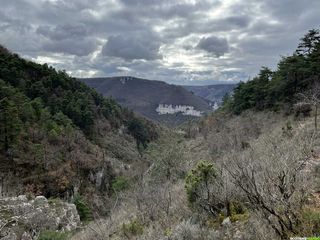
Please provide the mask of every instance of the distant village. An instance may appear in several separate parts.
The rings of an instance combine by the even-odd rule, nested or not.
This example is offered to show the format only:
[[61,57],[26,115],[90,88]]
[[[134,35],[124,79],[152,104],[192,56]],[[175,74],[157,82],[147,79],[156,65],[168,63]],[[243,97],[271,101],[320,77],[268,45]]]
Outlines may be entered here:
[[161,104],[159,104],[159,105],[156,109],[159,115],[168,114],[182,113],[182,115],[187,115],[191,116],[200,117],[202,116],[203,112],[196,110],[195,110],[193,106],[183,105],[162,104]]

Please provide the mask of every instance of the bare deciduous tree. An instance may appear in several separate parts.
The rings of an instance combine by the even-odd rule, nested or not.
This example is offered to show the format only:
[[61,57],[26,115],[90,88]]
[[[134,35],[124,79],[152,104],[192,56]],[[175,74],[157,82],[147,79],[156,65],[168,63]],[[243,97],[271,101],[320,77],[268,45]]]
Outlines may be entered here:
[[310,157],[312,141],[312,138],[306,139],[299,135],[285,141],[280,141],[275,138],[265,139],[260,139],[259,142],[241,154],[235,154],[225,166],[232,178],[234,182],[244,193],[253,209],[260,213],[267,221],[281,239],[287,239],[291,234],[295,234],[300,223],[299,216],[300,211],[305,202],[309,192],[311,182],[307,182],[307,175],[304,170],[306,163]]
[[314,124],[316,132],[317,130],[317,122],[318,110],[320,103],[320,85],[317,81],[311,89],[303,93],[298,94],[300,101],[301,102],[297,103],[298,106],[305,105],[309,105],[314,107],[314,112],[315,110],[314,117]]

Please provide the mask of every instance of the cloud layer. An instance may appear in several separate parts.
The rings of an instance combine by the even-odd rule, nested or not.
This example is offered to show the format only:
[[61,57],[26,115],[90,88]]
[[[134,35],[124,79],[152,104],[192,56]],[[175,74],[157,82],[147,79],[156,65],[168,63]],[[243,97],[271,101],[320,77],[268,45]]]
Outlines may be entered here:
[[296,0],[146,0],[1,0],[0,17],[0,43],[23,56],[41,63],[47,62],[55,67],[66,70],[72,75],[78,77],[128,75],[163,80],[171,83],[184,84],[208,84],[215,80],[230,81],[245,80],[255,75],[261,66],[267,66],[274,68],[281,55],[291,54],[295,49],[301,37],[310,29],[319,27],[320,19],[320,0],[310,0],[306,2]]
[[213,54],[214,56],[218,57],[222,56],[228,52],[229,50],[229,46],[227,40],[224,38],[220,38],[213,36],[209,37],[205,37],[201,38],[197,46],[198,48],[206,51]]

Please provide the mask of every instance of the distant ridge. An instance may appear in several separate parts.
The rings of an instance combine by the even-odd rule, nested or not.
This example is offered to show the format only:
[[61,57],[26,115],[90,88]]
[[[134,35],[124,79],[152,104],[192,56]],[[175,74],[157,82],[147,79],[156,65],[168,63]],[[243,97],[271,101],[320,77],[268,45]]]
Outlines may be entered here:
[[[119,103],[148,118],[160,122],[167,123],[171,125],[176,125],[188,120],[201,116],[212,110],[210,102],[186,90],[184,87],[175,85],[168,84],[164,82],[137,78],[128,76],[124,76],[120,77],[94,78],[82,78],[81,81],[92,87],[105,96],[111,97]],[[166,105],[168,109],[164,109]],[[173,109],[169,109],[169,105]]]
[[233,91],[233,89],[238,85],[234,83],[230,84],[226,84],[224,83],[222,84],[218,84],[202,86],[182,86],[187,90],[192,92],[196,95],[205,99],[219,106],[221,104],[223,97]]

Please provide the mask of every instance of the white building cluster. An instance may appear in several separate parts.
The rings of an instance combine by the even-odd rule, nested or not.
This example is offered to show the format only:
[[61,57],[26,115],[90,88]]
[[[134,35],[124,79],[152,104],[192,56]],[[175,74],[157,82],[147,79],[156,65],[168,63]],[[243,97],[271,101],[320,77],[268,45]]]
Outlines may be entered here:
[[182,113],[182,115],[186,115],[200,117],[202,116],[202,112],[197,110],[195,110],[193,106],[183,105],[162,104],[159,104],[159,105],[156,109],[159,115],[168,114]]

